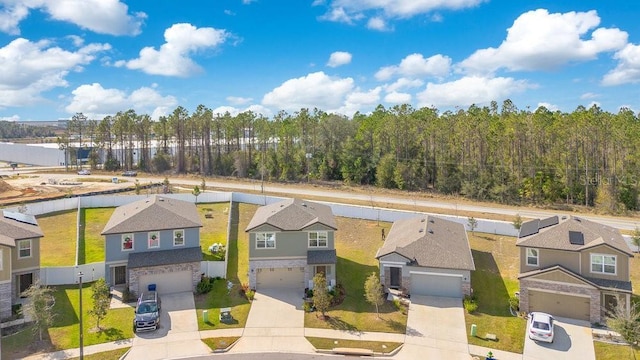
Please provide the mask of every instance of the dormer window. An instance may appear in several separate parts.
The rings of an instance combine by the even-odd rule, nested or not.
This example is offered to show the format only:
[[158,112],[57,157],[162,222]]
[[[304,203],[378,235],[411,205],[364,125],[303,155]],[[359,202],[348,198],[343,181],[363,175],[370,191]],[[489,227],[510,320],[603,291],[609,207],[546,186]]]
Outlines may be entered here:
[[539,254],[538,249],[532,248],[527,248],[526,251],[526,264],[529,266],[539,266]]
[[616,255],[598,254],[591,254],[591,272],[594,273],[606,274],[615,275],[616,273]]

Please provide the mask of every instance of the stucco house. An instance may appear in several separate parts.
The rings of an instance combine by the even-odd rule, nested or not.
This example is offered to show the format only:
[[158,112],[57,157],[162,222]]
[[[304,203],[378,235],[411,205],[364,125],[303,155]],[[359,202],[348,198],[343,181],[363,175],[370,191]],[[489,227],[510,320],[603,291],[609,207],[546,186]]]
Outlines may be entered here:
[[376,254],[379,264],[381,282],[386,290],[391,289],[398,289],[413,295],[421,295],[451,297],[461,298],[465,295],[471,295],[471,271],[476,270],[464,225],[431,215],[423,215],[394,222],[382,246]]
[[525,312],[542,311],[557,316],[584,320],[594,323],[604,322],[607,310],[619,305],[629,310],[632,287],[630,279],[630,263],[633,253],[617,229],[574,216],[553,217],[532,220],[522,224],[516,244],[519,248],[520,260],[519,282],[520,286],[520,310]]
[[12,306],[19,298],[21,293],[26,290],[39,278],[40,270],[40,238],[44,236],[34,216],[25,214],[5,211],[0,211],[0,319],[12,316]]
[[168,293],[194,291],[201,275],[200,271],[202,256],[200,245],[200,229],[202,225],[195,204],[158,195],[153,195],[147,198],[117,207],[102,232],[105,237],[105,280],[112,286],[128,286],[130,291],[137,294],[146,289],[149,284],[156,284],[159,293]]
[[296,288],[301,289],[313,287],[312,280],[317,273],[324,273],[328,284],[335,285],[336,277],[336,262],[335,239],[336,223],[331,208],[326,205],[298,199],[289,199],[259,207],[245,230],[249,235],[249,286],[258,290],[272,288]]

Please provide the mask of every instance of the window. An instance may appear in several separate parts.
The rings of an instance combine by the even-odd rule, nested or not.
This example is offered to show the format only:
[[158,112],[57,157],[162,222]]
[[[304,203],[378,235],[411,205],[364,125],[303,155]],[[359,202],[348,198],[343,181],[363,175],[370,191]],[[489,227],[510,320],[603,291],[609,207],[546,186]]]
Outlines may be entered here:
[[527,248],[526,251],[527,265],[530,266],[538,266],[539,264],[539,258],[538,249],[531,248]]
[[134,239],[133,234],[124,234],[122,235],[121,244],[121,250],[124,251],[129,251],[134,249]]
[[272,249],[276,248],[276,238],[275,233],[256,233],[256,248],[259,249]]
[[319,231],[317,232],[309,232],[308,238],[309,240],[309,247],[327,247],[328,241],[328,233],[325,231]]
[[148,248],[158,248],[160,245],[160,239],[159,232],[149,232],[148,235]]
[[18,258],[30,258],[32,255],[31,251],[32,245],[32,241],[30,240],[21,240],[19,241],[18,242]]
[[610,274],[615,275],[616,273],[616,257],[617,256],[613,255],[591,254],[591,272],[594,273]]
[[184,246],[184,230],[174,230],[173,235],[174,240],[173,241],[174,246]]

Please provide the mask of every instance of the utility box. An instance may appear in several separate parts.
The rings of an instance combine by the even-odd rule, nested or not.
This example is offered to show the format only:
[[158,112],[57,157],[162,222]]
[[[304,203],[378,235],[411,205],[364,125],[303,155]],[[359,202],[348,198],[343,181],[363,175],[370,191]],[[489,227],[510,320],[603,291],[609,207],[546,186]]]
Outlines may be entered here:
[[209,322],[208,315],[208,310],[203,310],[203,321],[204,323],[208,323]]
[[472,324],[471,326],[470,333],[471,333],[470,335],[474,337],[478,336],[477,335],[477,328],[476,324]]

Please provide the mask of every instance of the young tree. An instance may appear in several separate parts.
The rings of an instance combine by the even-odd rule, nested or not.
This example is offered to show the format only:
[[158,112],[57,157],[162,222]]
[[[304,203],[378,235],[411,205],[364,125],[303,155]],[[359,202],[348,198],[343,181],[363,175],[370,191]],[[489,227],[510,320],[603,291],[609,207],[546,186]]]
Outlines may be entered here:
[[618,304],[608,315],[607,326],[614,331],[620,334],[626,342],[632,345],[636,345],[640,339],[640,312],[637,306],[632,305],[628,314],[625,307],[621,304]]
[[93,306],[91,310],[89,310],[89,314],[93,316],[97,321],[96,325],[97,329],[100,329],[100,321],[105,318],[109,309],[110,305],[110,292],[109,287],[104,278],[100,278],[91,285],[92,292]]
[[163,181],[163,193],[168,194],[166,193],[171,193],[170,182],[168,178],[169,177],[165,177]]
[[52,289],[42,285],[40,280],[36,280],[22,295],[27,297],[29,300],[22,308],[23,313],[27,314],[33,320],[34,326],[34,332],[37,332],[40,341],[43,341],[42,333],[53,323],[54,317],[54,313],[52,312],[53,302]]
[[640,228],[636,226],[631,238],[633,244],[638,247],[638,252],[640,252]]
[[192,193],[195,197],[195,201],[197,204],[197,199],[198,197],[201,193],[200,189],[198,185],[197,185],[193,188]]
[[477,220],[473,217],[469,217],[468,220],[468,225],[472,233],[473,236],[474,234],[475,229],[477,226]]
[[135,194],[137,195],[141,194],[140,193],[141,188],[140,183],[138,179],[136,179],[135,182]]
[[202,192],[205,192],[206,190],[206,182],[205,178],[202,178],[201,184],[200,187]]
[[519,231],[522,225],[523,221],[520,215],[518,214],[516,214],[514,219],[512,223],[514,228]]
[[314,276],[313,281],[314,285],[313,298],[313,303],[315,307],[322,315],[323,319],[326,317],[325,314],[329,307],[331,303],[331,296],[327,289],[327,284],[326,279],[323,273],[319,273]]
[[384,305],[384,297],[383,288],[380,282],[379,278],[375,272],[372,272],[367,279],[364,284],[365,290],[365,297],[368,303],[375,305],[378,318],[379,318],[379,306]]

